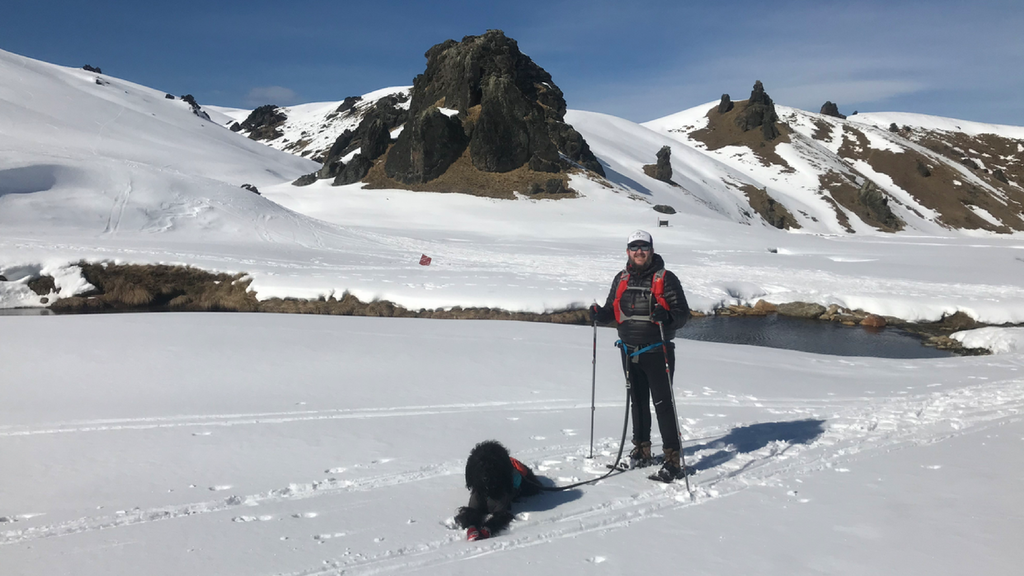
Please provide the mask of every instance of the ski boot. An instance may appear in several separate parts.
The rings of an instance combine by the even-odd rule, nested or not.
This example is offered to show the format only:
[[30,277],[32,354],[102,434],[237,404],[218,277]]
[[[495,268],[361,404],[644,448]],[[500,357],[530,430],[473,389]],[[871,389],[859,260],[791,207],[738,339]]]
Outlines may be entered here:
[[681,464],[680,451],[666,448],[664,450],[664,460],[661,469],[648,477],[652,480],[667,483],[671,483],[688,475],[693,473],[692,469],[688,468],[684,470]]
[[629,468],[643,468],[649,466],[654,463],[651,451],[651,441],[646,441],[638,443],[634,441],[634,447],[629,455]]
[[467,541],[473,541],[485,539],[490,537],[491,535],[490,531],[486,527],[482,527],[478,528],[476,526],[472,526],[467,529]]

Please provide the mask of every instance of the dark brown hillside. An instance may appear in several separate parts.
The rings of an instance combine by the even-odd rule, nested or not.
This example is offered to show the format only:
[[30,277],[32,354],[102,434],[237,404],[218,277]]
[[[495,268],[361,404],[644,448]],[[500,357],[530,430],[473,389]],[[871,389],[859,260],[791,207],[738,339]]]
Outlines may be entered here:
[[[868,146],[867,137],[859,130],[848,125],[845,129],[848,136],[852,135],[854,139],[848,137],[839,151],[840,156],[848,160],[862,160],[870,164],[875,171],[885,174],[923,206],[937,212],[941,223],[952,228],[981,229],[999,233],[1008,233],[1015,230],[1024,230],[1024,222],[1019,216],[1024,210],[1024,191],[1014,190],[1005,184],[996,187],[1007,197],[1001,200],[982,187],[974,184],[965,176],[947,163],[926,155],[908,146],[901,152],[874,149]],[[979,216],[970,209],[971,205],[983,209],[1001,222],[1002,226],[996,225]],[[973,138],[960,134],[961,138],[971,138],[970,146],[978,146]],[[979,174],[987,183],[992,184],[993,177],[986,178]],[[934,140],[929,144],[939,147]],[[979,170],[971,170],[977,175]]]

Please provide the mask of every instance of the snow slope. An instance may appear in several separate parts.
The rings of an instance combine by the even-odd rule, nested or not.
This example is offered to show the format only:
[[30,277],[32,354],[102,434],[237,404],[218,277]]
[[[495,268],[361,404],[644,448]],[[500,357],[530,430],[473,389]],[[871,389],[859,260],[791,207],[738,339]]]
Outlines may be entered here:
[[615,457],[622,428],[624,392],[611,330],[599,330],[594,461],[589,456],[591,329],[582,327],[483,321],[453,321],[232,314],[125,314],[98,316],[0,317],[3,333],[20,335],[0,348],[0,457],[6,463],[0,490],[0,550],[5,574],[152,575],[519,574],[526,565],[533,574],[647,573],[730,574],[1015,574],[1024,558],[1020,542],[1024,505],[1019,486],[1024,469],[1024,359],[1019,352],[1000,356],[919,360],[848,358],[690,341],[680,342],[677,396],[685,434],[685,459],[698,469],[691,498],[683,485],[652,484],[637,470],[577,489],[533,497],[515,505],[517,520],[498,538],[470,543],[451,525],[454,511],[468,499],[461,474],[472,444],[494,437],[553,484],[596,478]]
[[[382,98],[393,96],[405,101],[397,104],[398,108],[408,109],[410,86],[381,89],[362,95],[343,113],[337,113],[345,101],[309,103],[292,106],[277,107],[278,112],[285,115],[286,119],[277,129],[281,135],[276,138],[261,141],[273,148],[310,158],[319,158],[327,152],[334,143],[338,136],[347,130],[355,130],[361,122],[366,111]],[[229,126],[236,122],[241,123],[245,121],[251,112],[250,110],[227,108],[212,106],[211,109],[222,114],[221,126]]]
[[[959,310],[987,323],[1024,322],[1024,290],[1018,282],[1024,261],[1020,237],[935,229],[894,235],[872,232],[854,235],[833,232],[822,215],[820,232],[783,233],[744,211],[738,186],[763,183],[724,159],[678,143],[673,134],[601,114],[571,111],[567,118],[585,137],[610,174],[608,182],[575,175],[571,184],[583,197],[570,200],[498,200],[461,195],[335,187],[324,181],[300,188],[289,185],[292,179],[317,167],[315,163],[279,152],[194,116],[185,103],[121,80],[31,60],[0,52],[2,138],[0,148],[0,276],[0,307],[40,306],[43,300],[26,287],[29,278],[43,271],[58,277],[58,296],[68,296],[85,287],[73,264],[81,260],[194,265],[216,271],[249,273],[258,297],[314,298],[349,291],[363,300],[386,299],[411,309],[474,305],[538,312],[582,305],[606,297],[609,281],[624,262],[623,239],[635,228],[653,229],[658,251],[682,278],[691,305],[701,311],[735,303],[808,301],[846,306],[913,320],[935,320]],[[648,178],[641,169],[663,145],[672,144],[675,186]],[[667,217],[652,210],[654,204],[672,205],[679,213]],[[247,181],[260,187],[261,197],[237,187]],[[418,264],[421,253],[434,258],[429,268]],[[660,218],[669,220],[669,227],[655,229]]]

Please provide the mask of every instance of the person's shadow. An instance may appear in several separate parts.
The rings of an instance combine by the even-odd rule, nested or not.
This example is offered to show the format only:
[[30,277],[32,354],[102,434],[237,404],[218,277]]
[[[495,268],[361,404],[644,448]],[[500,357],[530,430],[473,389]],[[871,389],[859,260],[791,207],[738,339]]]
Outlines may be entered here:
[[685,447],[684,454],[693,454],[710,449],[718,449],[711,454],[705,456],[695,463],[689,465],[698,471],[713,468],[734,459],[737,455],[753,452],[777,441],[791,444],[810,444],[824,432],[824,420],[813,419],[795,421],[760,423],[735,428],[723,437],[698,445]]

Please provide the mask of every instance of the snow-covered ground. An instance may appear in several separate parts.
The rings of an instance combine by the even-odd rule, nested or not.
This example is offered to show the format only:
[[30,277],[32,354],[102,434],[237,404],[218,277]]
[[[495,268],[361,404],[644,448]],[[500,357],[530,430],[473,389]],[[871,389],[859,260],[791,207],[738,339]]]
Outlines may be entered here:
[[[957,335],[967,346],[988,345],[996,356],[926,360],[848,358],[698,342],[680,343],[677,388],[689,463],[697,467],[692,498],[682,485],[656,486],[634,471],[567,493],[544,495],[519,504],[513,529],[496,539],[467,544],[449,520],[467,496],[460,475],[472,444],[495,437],[549,480],[561,484],[601,475],[618,446],[625,393],[610,330],[599,331],[595,461],[589,460],[591,337],[590,328],[516,323],[230,314],[126,314],[97,316],[0,317],[0,574],[455,574],[684,572],[688,574],[1016,574],[1022,561],[1024,402],[1024,337],[1015,329],[986,329]],[[317,166],[224,130],[225,110],[207,122],[164,93],[102,75],[47,64],[0,51],[0,276],[0,308],[42,305],[26,281],[41,272],[55,276],[62,296],[86,288],[73,264],[80,260],[184,264],[250,274],[259,297],[314,297],[348,290],[362,299],[385,298],[410,308],[462,305],[542,311],[601,300],[624,259],[624,239],[634,228],[646,228],[697,309],[758,300],[833,303],[914,320],[936,320],[959,309],[986,323],[1024,322],[1024,244],[1019,236],[945,230],[881,233],[783,233],[744,213],[734,187],[749,177],[660,131],[605,115],[572,111],[568,117],[605,164],[612,187],[574,176],[581,199],[501,201],[460,195],[288,184]],[[677,188],[645,177],[641,167],[671,143]],[[669,204],[679,211],[660,229],[651,204]],[[254,183],[262,196],[238,187]]]
[[624,388],[611,330],[599,330],[594,460],[589,454],[592,334],[590,328],[487,321],[451,321],[233,314],[125,314],[98,316],[0,317],[5,340],[0,350],[0,459],[5,463],[0,492],[0,550],[5,574],[152,575],[473,574],[622,574],[684,572],[688,574],[1016,574],[1023,559],[1024,498],[1019,489],[1024,473],[1024,358],[1020,354],[911,361],[837,357],[685,340],[678,347],[677,397],[686,439],[685,459],[697,468],[691,497],[682,483],[661,486],[632,471],[572,491],[540,495],[515,505],[517,520],[498,538],[469,543],[450,520],[467,498],[462,476],[466,456],[475,442],[496,438],[539,473],[558,485],[597,477],[614,457],[622,428]]
[[[636,227],[653,231],[657,250],[681,277],[693,308],[706,311],[731,303],[806,301],[840,305],[913,320],[934,320],[960,310],[985,323],[1024,323],[1024,244],[1020,237],[968,231],[838,234],[825,231],[792,233],[777,231],[752,214],[735,188],[750,178],[702,151],[684,146],[667,132],[602,114],[572,111],[566,117],[585,137],[606,168],[612,187],[577,175],[570,184],[584,196],[569,200],[498,200],[460,195],[333,187],[325,180],[300,189],[289,182],[318,165],[257,143],[194,115],[186,104],[157,91],[103,75],[48,64],[0,51],[0,252],[0,307],[39,306],[42,299],[27,288],[27,279],[42,270],[57,276],[60,296],[84,287],[72,264],[81,260],[192,265],[215,271],[250,273],[258,297],[316,297],[350,292],[364,300],[387,299],[410,309],[477,305],[535,312],[585,305],[606,295],[609,280],[624,263],[623,239]],[[674,186],[650,179],[641,171],[663,145],[673,145]],[[658,229],[653,204],[668,204],[680,213],[667,217],[670,226]],[[242,183],[256,184],[262,196],[240,188]],[[418,265],[421,253],[434,258],[430,267]],[[676,114],[672,124],[687,124]]]

